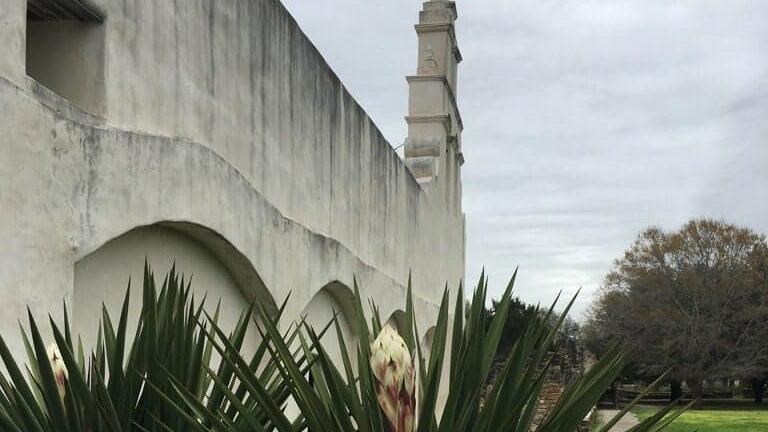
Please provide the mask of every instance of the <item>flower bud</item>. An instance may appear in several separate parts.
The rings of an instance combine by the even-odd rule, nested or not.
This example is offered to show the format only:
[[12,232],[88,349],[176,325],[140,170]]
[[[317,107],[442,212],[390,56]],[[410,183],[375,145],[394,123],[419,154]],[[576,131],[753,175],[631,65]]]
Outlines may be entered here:
[[393,327],[388,324],[382,330],[371,346],[371,357],[370,362],[375,381],[377,396],[379,405],[388,427],[387,431],[396,432],[413,432],[414,428],[415,396],[415,372],[413,360],[404,341]]
[[47,351],[48,359],[50,363],[56,383],[59,395],[63,402],[66,391],[66,383],[68,379],[68,371],[64,363],[58,347],[54,342],[48,346]]

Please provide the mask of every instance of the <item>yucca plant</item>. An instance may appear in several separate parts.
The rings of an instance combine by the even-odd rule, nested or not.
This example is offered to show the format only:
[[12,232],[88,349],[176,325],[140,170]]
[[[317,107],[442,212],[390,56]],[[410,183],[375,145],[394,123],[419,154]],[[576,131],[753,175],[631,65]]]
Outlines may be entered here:
[[[354,324],[359,343],[351,347],[358,360],[355,370],[337,321],[333,320],[342,354],[341,364],[335,364],[323,347],[322,336],[304,322],[298,323],[298,339],[305,356],[297,357],[290,341],[283,338],[275,321],[264,322],[259,326],[279,373],[290,386],[291,395],[301,413],[297,419],[289,418],[258,379],[252,376],[247,364],[235,351],[217,347],[240,381],[249,383],[249,392],[237,394],[217,380],[216,386],[237,410],[201,412],[199,417],[189,419],[199,432],[241,430],[245,431],[402,432],[484,432],[509,431],[574,432],[605,390],[615,379],[623,366],[624,354],[616,346],[588,371],[568,385],[560,400],[539,425],[533,425],[533,417],[548,368],[547,353],[558,329],[573,304],[573,299],[559,316],[555,316],[555,305],[545,312],[545,319],[532,321],[524,335],[514,346],[504,364],[503,371],[485,397],[481,397],[501,336],[510,303],[514,277],[509,284],[490,325],[485,326],[483,313],[487,292],[487,281],[481,277],[469,306],[465,312],[463,289],[459,289],[452,317],[449,313],[449,293],[443,295],[430,353],[426,356],[419,341],[410,285],[406,302],[405,327],[400,335],[383,326],[376,306],[372,303],[370,323],[366,321],[358,288],[355,283]],[[632,432],[659,431],[684,411],[672,405],[633,428]],[[267,415],[269,420],[243,429],[232,429],[224,426],[230,418],[254,416],[256,412]],[[606,432],[634,405],[635,401],[599,430]],[[442,390],[448,393],[442,414],[438,415],[438,396]],[[443,367],[449,368],[449,385],[447,389],[440,388]],[[296,361],[298,357],[310,362],[310,374]],[[421,387],[415,409],[413,405],[416,385]],[[222,337],[221,331],[207,332],[211,338]],[[188,408],[196,405],[195,398],[187,397]],[[418,380],[413,376],[414,362],[418,363]],[[554,328],[540,323],[556,322]],[[177,394],[185,394],[184,389],[177,389]],[[242,401],[254,402],[247,407]]]
[[[127,337],[130,283],[116,327],[105,309],[97,344],[86,358],[81,342],[74,342],[66,310],[62,327],[50,320],[54,343],[47,347],[36,321],[29,313],[29,331],[21,330],[29,354],[25,375],[0,337],[0,356],[7,372],[0,375],[0,432],[193,431],[350,431],[375,432],[450,431],[529,431],[547,367],[546,352],[572,301],[553,328],[541,325],[554,316],[554,306],[545,313],[547,319],[534,321],[511,351],[500,377],[481,401],[481,394],[500,339],[514,283],[510,282],[493,321],[486,327],[483,315],[487,286],[482,277],[468,309],[464,310],[463,291],[459,290],[452,318],[449,313],[448,293],[444,293],[429,357],[419,343],[410,286],[406,303],[405,327],[399,335],[390,327],[382,326],[377,307],[372,303],[370,324],[365,318],[358,288],[355,283],[354,326],[360,343],[350,346],[341,335],[339,323],[335,319],[319,332],[302,321],[281,332],[278,324],[286,303],[272,316],[262,304],[243,312],[234,330],[228,334],[217,325],[218,309],[210,316],[191,293],[190,283],[172,269],[158,292],[150,269],[145,266],[142,310],[132,341]],[[572,431],[619,372],[624,355],[615,347],[592,369],[572,383],[536,431]],[[668,407],[632,430],[636,432],[660,430],[683,411]],[[244,358],[241,351],[249,325],[256,315],[262,340],[251,357]],[[324,332],[335,325],[342,356],[341,365],[334,364],[322,344]],[[442,415],[438,415],[438,394],[443,390],[448,394]],[[441,389],[442,368],[449,368],[449,389]],[[298,408],[298,418],[289,417],[285,408],[290,402]],[[357,368],[353,368],[347,347],[357,356]],[[615,421],[610,422],[601,429],[606,432]]]
[[[206,314],[203,301],[197,301],[192,293],[189,281],[172,269],[158,291],[152,271],[145,265],[143,288],[143,303],[138,324],[130,343],[128,336],[129,285],[116,326],[105,307],[97,342],[90,355],[86,356],[81,342],[73,338],[65,305],[63,323],[60,327],[50,318],[54,342],[46,344],[36,321],[30,312],[28,332],[22,329],[22,335],[27,347],[27,374],[23,373],[1,336],[0,353],[7,375],[0,373],[0,432],[194,431],[199,429],[190,419],[201,418],[201,412],[224,412],[247,409],[258,422],[269,423],[268,414],[261,414],[253,401],[233,406],[226,392],[233,391],[235,395],[244,395],[253,389],[233,380],[233,372],[228,362],[218,362],[218,366],[212,366],[213,350],[240,352],[253,311],[243,311],[237,324],[231,333],[224,334],[215,324],[218,319],[218,306],[212,316]],[[265,390],[264,397],[281,405],[291,393],[268,355],[264,339],[245,367]],[[244,418],[236,418],[230,422],[214,426],[237,430],[245,424]],[[261,315],[262,322],[275,326],[282,310],[275,316]],[[217,342],[212,342],[205,330],[213,326],[217,332]],[[280,336],[290,340],[295,333]],[[299,355],[295,360],[298,365],[303,362]]]

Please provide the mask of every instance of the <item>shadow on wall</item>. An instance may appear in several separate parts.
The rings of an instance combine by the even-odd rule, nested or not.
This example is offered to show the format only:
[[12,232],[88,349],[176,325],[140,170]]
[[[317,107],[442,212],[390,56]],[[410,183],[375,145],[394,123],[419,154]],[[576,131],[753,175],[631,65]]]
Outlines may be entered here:
[[[113,318],[118,316],[129,280],[131,281],[131,305],[128,324],[130,329],[135,329],[140,311],[145,256],[152,269],[159,289],[165,275],[174,264],[178,273],[183,274],[186,280],[192,277],[192,288],[198,302],[205,296],[207,308],[212,313],[220,300],[222,311],[219,322],[225,332],[233,328],[241,312],[257,299],[264,301],[270,311],[276,310],[274,301],[256,272],[245,257],[241,254],[225,239],[213,231],[199,225],[169,222],[136,228],[109,241],[75,264],[74,293],[71,307],[74,327],[81,335],[85,346],[93,346],[97,338],[99,321],[103,303]],[[260,340],[255,326],[249,332],[250,336],[244,345],[244,352],[249,353]]]

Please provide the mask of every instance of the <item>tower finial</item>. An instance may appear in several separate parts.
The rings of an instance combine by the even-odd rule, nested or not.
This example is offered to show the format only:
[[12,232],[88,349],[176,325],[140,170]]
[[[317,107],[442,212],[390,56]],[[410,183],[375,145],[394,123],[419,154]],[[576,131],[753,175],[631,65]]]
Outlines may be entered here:
[[455,190],[456,195],[460,196],[460,166],[463,162],[461,151],[461,134],[463,127],[456,99],[458,65],[462,59],[458,46],[455,31],[455,22],[458,17],[455,2],[446,0],[430,0],[424,2],[419,21],[415,27],[418,37],[418,63],[416,75],[407,77],[410,86],[408,125],[408,136],[405,152],[406,163],[417,181],[423,184],[434,183],[436,179],[442,179],[439,184],[445,184],[448,190]]

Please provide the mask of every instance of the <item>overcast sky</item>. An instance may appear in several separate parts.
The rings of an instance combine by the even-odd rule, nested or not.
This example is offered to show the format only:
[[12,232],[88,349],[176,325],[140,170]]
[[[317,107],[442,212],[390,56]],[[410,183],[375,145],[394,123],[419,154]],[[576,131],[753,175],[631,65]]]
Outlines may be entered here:
[[[583,314],[608,268],[644,227],[656,224],[672,231],[691,217],[718,217],[768,233],[768,1],[710,0],[459,0],[458,36],[464,59],[460,69],[459,103],[464,121],[464,205],[468,225],[467,278],[475,281],[483,265],[488,269],[493,292],[498,294],[516,266],[520,266],[517,294],[526,301],[548,303],[561,289],[568,295],[583,287],[576,314]],[[295,18],[394,146],[401,144],[406,134],[407,87],[403,77],[415,73],[416,39],[412,25],[417,21],[420,2],[413,0],[283,0]]]

